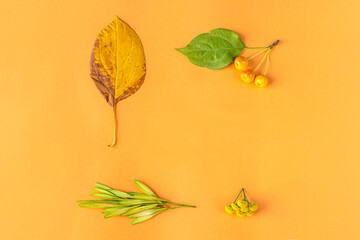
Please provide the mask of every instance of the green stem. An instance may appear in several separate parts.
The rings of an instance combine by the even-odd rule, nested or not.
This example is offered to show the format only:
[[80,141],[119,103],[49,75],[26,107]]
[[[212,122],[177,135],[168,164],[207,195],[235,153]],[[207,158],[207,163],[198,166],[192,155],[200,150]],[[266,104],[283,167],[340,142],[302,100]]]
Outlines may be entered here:
[[168,202],[168,204],[169,204],[182,207],[187,207],[196,208],[196,206],[192,205],[181,204],[172,202]]
[[269,47],[267,47],[244,47],[244,49],[265,49]]
[[243,188],[244,198],[244,200],[248,202],[249,205],[250,203],[247,198],[245,192]]
[[272,43],[272,44],[267,47],[248,47],[244,46],[244,49],[271,49],[275,46],[278,45],[279,41],[280,40],[276,40],[276,41]]
[[265,51],[268,51],[269,49],[270,48],[265,48],[265,49],[260,51],[247,59],[248,60],[249,60],[256,57],[257,56]]
[[245,191],[243,191],[244,193],[244,200],[248,201],[247,197],[246,196]]
[[[244,189],[243,187],[237,196],[233,203],[235,203],[238,198],[243,191],[244,193]],[[245,193],[244,194],[245,196]]]
[[167,209],[171,209],[182,208],[180,206],[176,207],[172,207],[166,206]]

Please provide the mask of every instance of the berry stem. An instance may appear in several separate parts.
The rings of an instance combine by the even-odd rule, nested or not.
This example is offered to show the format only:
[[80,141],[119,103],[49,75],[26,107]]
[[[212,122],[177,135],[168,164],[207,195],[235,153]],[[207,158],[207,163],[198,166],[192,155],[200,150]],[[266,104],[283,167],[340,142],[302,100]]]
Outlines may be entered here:
[[268,68],[270,59],[269,55],[270,57],[270,53],[271,49],[270,49],[267,55],[266,60],[266,65],[264,73],[264,75],[266,75]]
[[249,204],[249,202],[246,196],[244,189],[243,188],[244,200],[247,201]]
[[278,44],[280,40],[277,40],[271,44],[267,47],[244,47],[244,49],[262,49],[264,50],[260,51],[254,55],[248,58],[247,60],[249,60],[257,56],[263,52],[267,50],[269,50],[273,48],[274,46],[278,45]]
[[269,50],[268,48],[266,53],[259,64],[255,69],[254,71],[255,73],[258,69],[263,63],[265,59],[268,55],[270,52],[270,48]]
[[266,49],[260,51],[254,55],[248,58],[247,60],[249,60],[257,56],[265,51],[266,51],[270,48],[266,48]]
[[266,49],[269,47],[244,47],[244,49]]
[[[235,203],[238,198],[242,192],[244,192],[244,188],[243,187],[237,196],[233,203]],[[244,194],[245,194],[246,193],[244,193]]]

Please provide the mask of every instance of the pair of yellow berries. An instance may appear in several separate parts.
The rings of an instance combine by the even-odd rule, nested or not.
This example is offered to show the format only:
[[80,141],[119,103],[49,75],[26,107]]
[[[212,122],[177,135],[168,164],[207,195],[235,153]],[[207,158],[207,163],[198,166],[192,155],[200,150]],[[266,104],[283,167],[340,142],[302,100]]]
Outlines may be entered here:
[[246,83],[251,83],[253,80],[257,87],[263,88],[267,86],[269,81],[267,77],[261,74],[256,76],[255,72],[252,70],[248,68],[248,61],[245,57],[241,56],[238,56],[235,60],[234,62],[235,66],[238,70],[242,71],[240,76],[242,80]]
[[235,211],[237,216],[242,217],[248,216],[252,216],[258,208],[258,204],[256,203],[249,203],[248,201],[244,200],[239,200],[238,199],[237,204],[233,203],[230,205],[225,206],[225,211],[230,214],[233,214]]

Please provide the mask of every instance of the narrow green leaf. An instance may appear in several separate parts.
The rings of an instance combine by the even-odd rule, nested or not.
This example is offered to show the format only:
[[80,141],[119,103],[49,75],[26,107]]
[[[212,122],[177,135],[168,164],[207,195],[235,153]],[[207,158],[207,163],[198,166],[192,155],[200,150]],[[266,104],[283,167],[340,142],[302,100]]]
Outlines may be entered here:
[[108,214],[118,210],[121,209],[125,208],[125,206],[118,206],[116,207],[111,207],[103,208],[105,209],[101,212],[104,214]]
[[156,197],[140,193],[141,194],[133,195],[132,198],[135,199],[140,199],[149,200],[158,201],[167,202],[168,200],[163,199]]
[[121,216],[125,216],[133,214],[139,212],[150,209],[155,208],[159,205],[157,204],[148,204],[150,205],[141,206],[134,208],[122,214],[121,215]]
[[95,183],[95,185],[99,188],[106,190],[111,190],[113,189],[109,187],[100,183]]
[[79,207],[94,208],[101,208],[112,207],[115,205],[108,203],[79,203],[78,205]]
[[98,193],[106,194],[112,196],[114,196],[114,194],[113,194],[107,190],[101,189],[103,188],[94,187],[93,189],[96,191],[100,192]]
[[106,193],[103,191],[105,191],[111,194],[121,198],[130,198],[131,196],[131,195],[122,191],[113,189],[109,187],[99,183],[96,183],[97,189],[94,189],[98,191],[98,189],[102,189],[102,192],[100,193]]
[[158,212],[154,213],[151,215],[149,215],[137,218],[130,223],[133,225],[138,224],[143,222],[154,217],[155,216],[165,210],[166,209],[160,209]]
[[137,218],[146,216],[151,215],[160,211],[160,210],[163,211],[167,209],[165,208],[153,208],[155,209],[150,209],[146,210],[136,213],[129,215],[127,216],[130,218]]
[[129,194],[125,192],[118,190],[112,190],[114,189],[108,191],[110,192],[116,196],[122,198],[129,198],[133,197]]
[[119,201],[120,201],[122,200],[110,199],[95,199],[93,200],[81,200],[77,202],[79,203],[88,204],[95,203],[99,203],[112,204],[119,205]]
[[105,215],[104,218],[109,218],[115,216],[120,215],[125,212],[129,211],[130,209],[138,207],[139,206],[133,206],[131,207],[121,208],[117,210],[112,212]]
[[234,61],[235,58],[240,55],[241,51],[245,46],[238,34],[230,30],[226,29],[219,28],[206,33],[201,34],[196,37],[186,46],[187,47],[175,49],[187,57],[193,64],[201,67],[205,67],[210,69],[217,70],[221,69],[227,66]]
[[150,195],[156,197],[157,197],[155,193],[148,187],[143,183],[140,181],[135,179],[134,181],[135,183],[141,191],[148,195]]
[[117,199],[117,197],[113,195],[109,194],[97,193],[93,193],[89,195],[91,196],[105,198],[110,199],[108,198],[113,199]]
[[125,200],[126,199],[118,201],[120,203],[118,204],[125,205],[129,205],[129,206],[133,205],[150,204],[158,203],[158,201],[150,200],[134,199],[127,199]]
[[130,194],[132,196],[140,195],[143,193],[133,192],[128,192],[128,194]]

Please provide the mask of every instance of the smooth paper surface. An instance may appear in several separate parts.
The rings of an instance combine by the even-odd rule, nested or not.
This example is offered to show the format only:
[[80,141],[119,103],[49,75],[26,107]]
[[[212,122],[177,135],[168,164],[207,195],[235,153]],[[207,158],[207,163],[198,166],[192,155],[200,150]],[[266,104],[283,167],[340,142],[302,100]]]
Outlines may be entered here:
[[[0,207],[0,239],[5,240],[140,240],[217,240],[221,239],[278,240],[359,239],[360,163],[360,93],[359,67],[360,5],[359,0],[247,1],[213,0],[209,1],[191,0],[176,1],[154,0],[127,1],[123,0],[88,1],[2,0],[0,10],[0,97]],[[112,113],[89,76],[89,58],[96,36],[116,15],[127,22],[141,38],[147,62],[147,77],[140,91],[117,105],[119,133],[117,148],[107,148],[112,136]],[[220,27],[237,31],[247,47],[267,46],[277,39],[282,41],[272,50],[268,76],[271,84],[265,89],[242,83],[233,65],[219,71],[196,67],[174,48],[185,46],[197,35]],[[132,182],[135,178],[152,187],[160,197],[198,207],[171,210],[139,225],[131,226],[129,219],[117,218],[104,219],[98,209],[82,209],[77,206],[76,200],[87,199],[96,181],[124,191],[138,191]],[[231,216],[224,211],[224,205],[231,203],[243,186],[250,200],[259,203],[259,211],[248,219]],[[243,50],[245,56],[251,56],[257,50]]]

